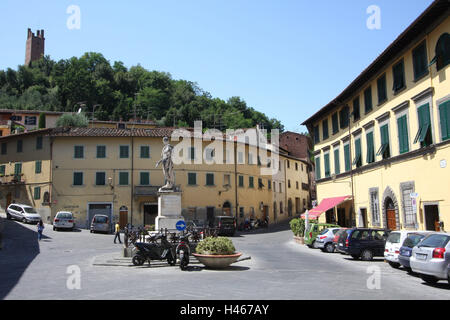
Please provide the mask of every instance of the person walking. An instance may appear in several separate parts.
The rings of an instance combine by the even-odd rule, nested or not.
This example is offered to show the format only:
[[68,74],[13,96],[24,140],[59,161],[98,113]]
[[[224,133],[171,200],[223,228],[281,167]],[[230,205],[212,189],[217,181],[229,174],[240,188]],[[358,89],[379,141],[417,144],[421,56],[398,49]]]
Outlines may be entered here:
[[44,225],[42,220],[41,219],[38,223],[37,227],[38,229],[38,240],[40,241],[42,238],[42,233],[44,229]]
[[120,237],[120,227],[119,223],[116,223],[115,228],[115,235],[114,242],[116,245],[116,239],[118,239],[120,244],[122,244]]

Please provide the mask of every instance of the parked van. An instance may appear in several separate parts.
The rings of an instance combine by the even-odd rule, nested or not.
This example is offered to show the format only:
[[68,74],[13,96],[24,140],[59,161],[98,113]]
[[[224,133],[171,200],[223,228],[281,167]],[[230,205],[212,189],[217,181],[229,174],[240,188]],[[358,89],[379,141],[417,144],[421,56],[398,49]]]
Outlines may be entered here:
[[28,205],[20,204],[12,204],[7,207],[6,211],[7,219],[14,219],[22,221],[24,223],[32,223],[37,224],[41,219],[41,217],[37,211],[32,207]]
[[105,215],[95,215],[92,220],[90,232],[93,233],[95,232],[110,233],[111,228],[110,225],[109,217]]

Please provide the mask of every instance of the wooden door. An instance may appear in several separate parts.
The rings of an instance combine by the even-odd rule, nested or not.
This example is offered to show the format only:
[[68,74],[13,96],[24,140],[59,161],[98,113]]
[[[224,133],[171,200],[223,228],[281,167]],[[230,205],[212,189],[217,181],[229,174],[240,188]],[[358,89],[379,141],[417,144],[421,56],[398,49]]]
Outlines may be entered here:
[[119,222],[120,229],[122,229],[127,225],[128,221],[128,211],[120,211]]
[[396,224],[396,216],[395,209],[388,209],[387,212],[387,225],[388,229],[392,230],[396,230],[397,229]]

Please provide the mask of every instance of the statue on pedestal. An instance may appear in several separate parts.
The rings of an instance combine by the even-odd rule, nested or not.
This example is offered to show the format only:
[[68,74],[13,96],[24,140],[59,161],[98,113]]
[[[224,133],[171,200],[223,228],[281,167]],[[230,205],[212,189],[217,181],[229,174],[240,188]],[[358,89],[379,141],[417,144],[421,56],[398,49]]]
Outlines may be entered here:
[[170,191],[174,191],[175,184],[174,177],[173,162],[172,160],[173,146],[169,144],[169,138],[164,136],[163,140],[164,146],[162,150],[161,159],[157,162],[156,166],[157,168],[161,162],[162,164],[163,172],[165,180],[165,185],[160,188],[158,192]]

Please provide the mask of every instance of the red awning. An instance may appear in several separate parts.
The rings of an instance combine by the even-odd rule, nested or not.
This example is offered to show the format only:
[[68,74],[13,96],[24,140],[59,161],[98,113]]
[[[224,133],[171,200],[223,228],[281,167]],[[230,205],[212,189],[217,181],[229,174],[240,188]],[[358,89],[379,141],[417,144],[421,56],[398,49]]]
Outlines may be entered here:
[[[316,207],[308,211],[308,215],[309,219],[317,219],[322,213],[327,211],[352,198],[350,197],[352,196],[342,196],[340,197],[323,199],[320,204]],[[300,218],[305,219],[305,214],[302,214]]]

